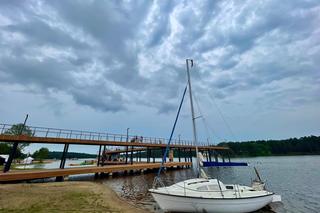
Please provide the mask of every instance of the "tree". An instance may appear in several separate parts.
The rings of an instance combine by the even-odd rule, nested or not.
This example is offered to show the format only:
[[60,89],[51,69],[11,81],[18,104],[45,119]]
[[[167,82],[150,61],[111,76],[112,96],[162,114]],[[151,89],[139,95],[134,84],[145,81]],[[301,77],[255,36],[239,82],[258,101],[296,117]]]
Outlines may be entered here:
[[0,142],[0,154],[6,154],[10,153],[10,149],[11,149],[10,145],[6,143]]
[[33,156],[35,159],[39,159],[41,163],[43,161],[41,160],[48,158],[49,154],[49,152],[48,148],[43,147],[33,153]]
[[[4,134],[13,135],[23,135],[32,136],[33,134],[31,129],[27,126],[24,126],[24,128],[22,123],[18,123],[20,124],[16,124],[12,125],[12,127],[6,131],[5,132]],[[29,143],[19,143],[18,148],[21,151],[26,147],[30,145]]]

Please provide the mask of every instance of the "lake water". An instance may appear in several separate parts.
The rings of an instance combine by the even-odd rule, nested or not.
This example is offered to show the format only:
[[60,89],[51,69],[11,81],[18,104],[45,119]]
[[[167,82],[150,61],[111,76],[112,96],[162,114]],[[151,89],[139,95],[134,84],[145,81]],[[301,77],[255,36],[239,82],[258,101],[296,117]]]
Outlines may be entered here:
[[[249,162],[249,167],[208,168],[206,168],[207,173],[212,177],[218,177],[225,183],[236,183],[250,185],[251,181],[255,176],[253,166],[257,168],[263,180],[266,180],[267,189],[281,195],[282,197],[283,205],[278,204],[271,207],[276,212],[287,212],[316,213],[320,212],[320,156],[287,156],[285,157],[264,157],[248,158],[232,159],[232,161],[239,162]],[[131,176],[125,176],[111,177],[101,180],[101,181],[114,189],[120,196],[129,201],[137,204],[154,211],[159,212],[158,210],[154,210],[155,204],[151,196],[147,191],[152,185],[154,173],[150,173]],[[181,169],[183,170],[167,171],[163,176],[166,183],[169,184],[189,178],[193,177],[194,173],[193,169]],[[268,210],[262,210],[258,212],[273,212]]]
[[[259,171],[260,175],[266,182],[267,189],[281,195],[283,204],[272,205],[272,211],[266,209],[258,211],[261,213],[274,212],[315,213],[320,213],[320,156],[286,156],[284,157],[265,157],[247,158],[231,159],[235,162],[249,162],[249,167],[204,168],[209,175],[214,178],[219,177],[222,182],[227,183],[235,183],[247,185],[251,185],[251,180],[255,178],[253,167],[254,165]],[[156,205],[147,189],[152,187],[153,180],[155,173],[145,173],[147,174],[123,175],[95,180],[103,183],[111,187],[117,192],[119,196],[130,202],[155,212],[162,212],[154,208]],[[192,168],[186,169],[167,171],[162,176],[164,181],[167,185],[190,178],[194,177],[194,172]],[[70,176],[68,180],[94,180],[93,175],[84,175]],[[43,168],[59,168],[59,160],[48,164],[43,165]],[[71,163],[79,163],[83,161],[83,160],[67,161],[67,166]]]

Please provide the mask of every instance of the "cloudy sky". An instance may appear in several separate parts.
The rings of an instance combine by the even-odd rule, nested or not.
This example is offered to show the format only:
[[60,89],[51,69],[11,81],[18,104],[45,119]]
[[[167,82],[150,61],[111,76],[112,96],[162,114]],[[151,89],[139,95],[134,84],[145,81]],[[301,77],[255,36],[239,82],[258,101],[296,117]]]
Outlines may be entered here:
[[[1,0],[0,8],[0,123],[17,123],[23,121],[25,114],[29,113],[28,125],[120,133],[125,133],[128,126],[132,135],[168,137],[186,81],[185,58],[193,58],[195,62],[192,75],[198,115],[205,117],[197,121],[201,140],[208,138],[214,143],[226,140],[276,139],[309,135],[319,135],[320,109],[320,2],[316,0],[259,1],[255,0],[239,1],[173,1],[169,0],[155,1],[140,0],[134,1],[70,1],[23,1]],[[187,98],[175,136],[192,139],[189,103]],[[84,151],[96,152],[96,148],[73,147],[72,151]],[[33,152],[40,145],[33,145],[27,149]],[[50,146],[51,149],[60,150],[62,146]]]

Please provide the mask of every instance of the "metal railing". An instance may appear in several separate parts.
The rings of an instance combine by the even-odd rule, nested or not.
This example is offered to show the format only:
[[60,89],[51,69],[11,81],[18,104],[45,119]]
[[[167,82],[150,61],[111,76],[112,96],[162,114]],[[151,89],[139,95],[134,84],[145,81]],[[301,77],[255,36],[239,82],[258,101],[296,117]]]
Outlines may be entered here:
[[[87,140],[104,141],[127,142],[135,142],[155,144],[167,144],[169,139],[163,138],[152,137],[148,137],[133,135],[128,135],[122,134],[117,134],[96,132],[76,130],[61,129],[57,128],[37,127],[31,126],[27,126],[23,132],[23,133],[28,132],[28,135],[35,137],[58,138],[72,139]],[[13,134],[9,132],[11,131],[14,125],[10,124],[0,124],[0,134]],[[186,145],[190,146],[193,145],[193,141],[189,140],[172,139],[171,144],[176,145]],[[208,143],[199,143],[199,146],[204,146],[208,145]]]

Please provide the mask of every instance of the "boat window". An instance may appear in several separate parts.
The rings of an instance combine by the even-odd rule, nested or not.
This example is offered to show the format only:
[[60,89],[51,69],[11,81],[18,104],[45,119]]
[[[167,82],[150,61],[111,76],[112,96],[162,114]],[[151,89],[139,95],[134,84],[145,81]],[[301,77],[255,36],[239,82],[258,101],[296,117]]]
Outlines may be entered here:
[[197,190],[204,191],[208,191],[208,190],[207,186],[201,186],[197,188]]
[[208,185],[209,190],[215,191],[219,191],[220,190],[218,185]]
[[233,191],[233,186],[226,186],[226,189],[232,189]]

